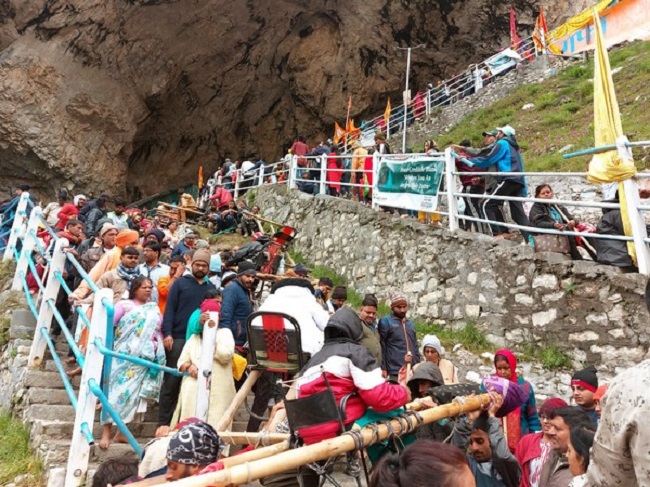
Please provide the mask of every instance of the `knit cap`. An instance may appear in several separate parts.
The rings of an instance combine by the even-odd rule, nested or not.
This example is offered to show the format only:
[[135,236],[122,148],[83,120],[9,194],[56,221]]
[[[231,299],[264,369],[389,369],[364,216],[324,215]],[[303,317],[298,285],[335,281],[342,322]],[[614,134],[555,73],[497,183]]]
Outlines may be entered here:
[[407,305],[408,303],[406,295],[403,292],[399,291],[393,291],[389,293],[390,304],[391,308],[392,308],[399,305]]
[[199,261],[209,265],[210,263],[211,257],[210,252],[204,249],[199,249],[194,252],[192,260],[192,264]]
[[436,335],[428,334],[423,337],[421,344],[421,352],[424,353],[425,347],[430,347],[435,349],[441,357],[444,353],[444,346],[443,348],[439,339]]
[[571,386],[581,386],[588,390],[595,393],[598,388],[598,384],[597,369],[593,366],[588,367],[575,373],[572,377],[571,382]]
[[567,407],[568,405],[563,399],[559,398],[549,398],[543,402],[539,410],[539,416],[550,418],[554,410],[564,407]]

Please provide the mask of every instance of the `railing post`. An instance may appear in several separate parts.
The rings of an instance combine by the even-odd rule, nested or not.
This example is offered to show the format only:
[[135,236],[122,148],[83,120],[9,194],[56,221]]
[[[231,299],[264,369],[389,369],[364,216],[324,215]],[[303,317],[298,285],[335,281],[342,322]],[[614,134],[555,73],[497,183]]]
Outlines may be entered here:
[[372,188],[372,198],[371,202],[373,210],[378,210],[379,206],[377,202],[375,197],[378,183],[378,177],[380,160],[380,156],[378,152],[374,152],[373,156],[372,173],[372,181],[373,179]]
[[288,180],[288,185],[289,189],[296,189],[297,167],[297,163],[298,157],[295,155],[291,155],[289,162],[289,172],[287,180]]
[[[215,312],[210,312],[209,320],[203,325],[202,340],[202,349],[200,363],[197,380],[198,382],[195,413],[195,416],[204,421],[208,421],[208,415],[210,398],[211,376],[215,353],[217,334],[217,329],[219,322],[219,315]],[[209,321],[215,321],[215,326],[208,326]]]
[[326,182],[327,160],[327,156],[328,155],[324,154],[321,157],[321,165],[319,194],[323,195],[326,194]]
[[237,200],[239,196],[239,191],[240,179],[242,172],[238,169],[236,169],[234,173],[235,177],[234,195],[234,199]]
[[455,177],[453,173],[455,169],[455,161],[450,147],[445,150],[445,177],[449,217],[449,228],[452,232],[459,229],[458,209],[456,197],[452,194],[456,191]]
[[12,290],[17,291],[23,289],[22,284],[20,277],[22,271],[26,276],[29,271],[27,258],[33,251],[35,246],[40,244],[35,239],[36,232],[41,211],[40,207],[33,208],[28,221],[27,226],[24,230],[22,246],[19,260],[16,265],[16,270],[12,286]]
[[262,164],[258,169],[259,172],[258,177],[258,187],[260,187],[264,184],[265,168],[266,167],[265,164]]
[[[640,204],[640,200],[637,182],[633,179],[623,180],[623,187],[627,209],[632,231],[633,242],[637,259],[637,265],[640,273],[646,275],[650,275],[650,250],[645,242],[647,235],[646,227],[642,212],[637,209]],[[625,145],[629,142],[625,135],[616,141],[618,153],[624,164],[633,164],[631,149]]]
[[3,260],[14,260],[13,247],[16,245],[20,231],[25,222],[25,218],[29,196],[29,192],[23,192],[20,197],[19,201],[16,208],[12,226],[4,253]]
[[47,344],[40,331],[44,327],[49,335],[53,315],[53,311],[48,303],[50,299],[56,301],[61,285],[55,274],[59,272],[63,273],[66,259],[64,250],[68,247],[69,243],[66,238],[60,238],[55,242],[54,252],[49,264],[47,282],[41,300],[34,338],[30,349],[30,353],[28,361],[28,367],[37,367],[41,365]]
[[92,432],[97,398],[91,391],[89,382],[92,378],[98,385],[101,380],[104,357],[95,345],[95,340],[98,338],[105,343],[106,333],[107,311],[102,302],[103,298],[109,302],[113,303],[113,291],[108,288],[102,288],[94,295],[93,312],[89,334],[86,356],[80,383],[78,399],[78,405],[76,413],[66,472],[65,487],[77,487],[85,483],[89,460],[90,446],[81,428],[84,422]]

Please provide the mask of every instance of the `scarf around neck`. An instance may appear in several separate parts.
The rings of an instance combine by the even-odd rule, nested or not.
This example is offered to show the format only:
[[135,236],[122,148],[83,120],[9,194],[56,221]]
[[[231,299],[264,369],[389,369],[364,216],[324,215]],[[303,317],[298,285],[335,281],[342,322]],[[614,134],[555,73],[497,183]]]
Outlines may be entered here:
[[130,289],[132,281],[136,278],[141,276],[140,270],[137,266],[131,269],[126,267],[123,263],[120,262],[117,268],[117,272],[119,277],[124,280],[127,284],[127,289]]

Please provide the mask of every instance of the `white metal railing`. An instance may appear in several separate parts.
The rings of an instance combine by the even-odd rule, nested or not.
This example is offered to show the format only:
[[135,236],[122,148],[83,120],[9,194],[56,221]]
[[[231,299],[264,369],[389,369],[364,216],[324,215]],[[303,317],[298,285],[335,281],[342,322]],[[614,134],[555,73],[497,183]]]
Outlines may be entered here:
[[362,122],[362,133],[373,133],[377,131],[386,132],[387,138],[403,131],[404,125],[408,126],[418,119],[431,117],[435,110],[455,103],[479,91],[499,77],[504,75],[521,63],[527,63],[542,55],[553,55],[549,53],[540,53],[536,48],[532,36],[522,40],[516,51],[522,59],[508,63],[506,68],[496,71],[486,62],[498,56],[505,51],[505,49],[487,59],[479,63],[470,65],[467,69],[459,74],[440,82],[439,86],[430,88],[422,92],[423,102],[414,107],[412,98],[410,106],[406,106],[406,114],[404,113],[405,107],[403,103],[392,108],[387,124],[384,118],[384,114]]
[[[439,191],[439,208],[430,211],[447,217],[448,227],[452,232],[458,230],[462,221],[494,225],[536,234],[550,234],[585,237],[595,240],[606,240],[634,242],[638,260],[639,272],[650,276],[650,255],[646,243],[650,242],[643,224],[642,212],[650,210],[650,205],[641,205],[638,195],[638,188],[635,180],[650,177],[648,173],[640,173],[633,179],[625,182],[625,193],[632,222],[633,236],[604,235],[563,230],[547,229],[510,223],[505,223],[463,214],[458,211],[458,200],[462,198],[467,202],[472,199],[482,201],[490,199],[505,202],[536,203],[555,204],[572,207],[603,209],[619,209],[621,204],[612,202],[580,200],[546,199],[523,196],[505,196],[465,193],[458,190],[460,176],[496,176],[521,175],[525,177],[575,177],[586,178],[587,174],[583,172],[549,172],[531,173],[505,172],[501,173],[489,172],[464,172],[456,170],[456,160],[454,152],[448,149],[443,153],[436,153],[429,156],[440,159],[444,157],[445,165],[444,178],[446,189]],[[357,191],[360,201],[362,192],[368,192],[373,208],[379,209],[378,204],[372,200],[372,194],[377,188],[379,166],[384,157],[376,153],[374,155],[360,156],[364,158],[364,167],[353,171],[351,161],[355,156],[351,154],[326,154],[318,156],[300,156],[308,164],[304,167],[297,166],[298,156],[290,156],[288,161],[276,163],[288,177],[282,182],[271,182],[257,174],[240,180],[254,182],[246,190],[274,184],[288,184],[288,188],[297,188],[314,195],[327,195],[348,198]],[[428,155],[421,154],[390,154],[391,161],[412,158],[422,158]],[[354,180],[354,174],[363,174],[371,177]],[[631,146],[650,145],[649,141],[632,143]],[[241,185],[235,187],[235,193],[238,197],[243,189]],[[420,208],[401,208],[406,211],[421,212]],[[301,177],[301,173],[307,173],[307,178]],[[365,157],[373,164],[366,164]]]

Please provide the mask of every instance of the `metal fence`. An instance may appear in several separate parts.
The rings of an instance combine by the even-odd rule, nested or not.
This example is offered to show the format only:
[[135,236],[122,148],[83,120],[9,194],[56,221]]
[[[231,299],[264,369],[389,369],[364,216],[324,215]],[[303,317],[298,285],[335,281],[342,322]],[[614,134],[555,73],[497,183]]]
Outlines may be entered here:
[[[28,306],[37,322],[27,366],[35,369],[43,363],[45,353],[49,351],[75,413],[74,427],[68,459],[65,487],[79,486],[85,483],[91,446],[95,441],[92,433],[97,401],[102,405],[102,423],[110,418],[138,454],[142,456],[142,448],[115,410],[108,401],[111,378],[111,366],[113,358],[129,361],[162,372],[175,375],[184,375],[177,370],[138,358],[113,352],[114,310],[112,289],[98,288],[71,252],[68,252],[69,242],[64,238],[60,238],[47,223],[38,206],[29,209],[30,202],[28,192],[21,195],[3,260],[16,260],[16,269],[11,289],[24,292]],[[94,294],[91,318],[87,308],[81,305],[75,305],[78,316],[77,330],[88,329],[88,340],[85,357],[77,344],[77,338],[69,329],[55,304],[61,289],[68,296],[73,292],[64,278],[66,264],[69,269],[74,269]],[[53,319],[57,322],[70,349],[82,371],[80,386],[77,394],[68,377],[51,336],[51,326]],[[42,225],[52,243],[46,249],[37,235],[38,225]],[[31,272],[38,289],[34,293],[29,289],[27,278]],[[39,274],[34,258],[37,254],[41,257],[45,270]]]
[[[241,184],[235,186],[234,192],[235,198],[241,197],[243,192],[274,184],[285,184],[292,189],[298,189],[311,195],[324,195],[365,201],[375,209],[380,210],[379,205],[372,200],[372,194],[377,191],[378,173],[382,161],[390,158],[391,162],[398,163],[416,158],[444,159],[444,188],[439,191],[439,206],[436,210],[408,207],[400,209],[413,214],[419,212],[436,213],[445,217],[448,228],[452,231],[459,230],[461,221],[481,223],[487,229],[495,225],[533,234],[548,234],[587,238],[594,241],[605,240],[633,242],[637,256],[639,272],[650,276],[650,256],[647,245],[650,241],[647,236],[643,213],[650,210],[650,205],[642,205],[639,196],[637,180],[650,178],[650,174],[641,173],[623,183],[633,234],[632,236],[603,235],[595,233],[540,228],[532,225],[521,225],[511,222],[500,222],[481,217],[466,215],[458,210],[459,200],[469,203],[471,199],[481,202],[492,200],[507,202],[552,204],[570,207],[582,207],[602,209],[620,209],[619,202],[583,201],[533,198],[523,194],[519,196],[502,196],[486,194],[472,194],[461,191],[460,177],[468,175],[501,177],[511,175],[543,177],[578,177],[586,179],[588,173],[576,172],[497,173],[493,172],[461,172],[456,169],[457,156],[450,148],[443,153],[382,155],[378,154],[362,156],[364,167],[354,170],[351,161],[356,157],[352,155],[327,154],[319,156],[291,156],[287,160],[276,163],[276,167],[289,176],[285,181],[272,182],[259,174],[237,175],[237,181],[250,181],[254,184],[245,187]],[[649,141],[622,145],[621,150],[629,150],[628,146],[650,146]],[[297,165],[300,158],[305,166]]]

